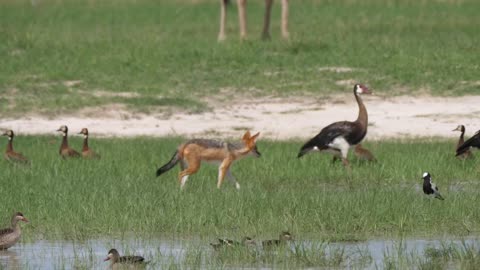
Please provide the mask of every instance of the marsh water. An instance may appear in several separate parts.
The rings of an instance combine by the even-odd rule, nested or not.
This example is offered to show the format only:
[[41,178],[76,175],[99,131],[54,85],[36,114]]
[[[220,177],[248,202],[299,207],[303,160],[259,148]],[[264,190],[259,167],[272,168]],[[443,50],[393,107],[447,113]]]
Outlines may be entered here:
[[[82,241],[54,241],[42,240],[20,243],[6,251],[0,251],[0,269],[105,269],[109,268],[109,263],[103,261],[107,254],[109,249],[113,247],[117,248],[121,254],[136,255],[142,255],[149,263],[145,264],[145,269],[160,269],[176,265],[182,268],[211,268],[213,264],[208,264],[208,260],[215,260],[216,253],[207,242],[197,239],[187,239],[165,240],[151,238],[147,240],[132,239],[128,240],[111,240],[101,239]],[[438,248],[446,245],[462,247],[468,245],[478,250],[480,242],[480,237],[471,237],[462,239],[413,239],[391,240],[372,240],[360,242],[336,242],[332,243],[309,241],[296,241],[287,246],[287,252],[301,246],[307,249],[314,246],[319,247],[326,255],[341,250],[345,260],[337,267],[346,267],[360,269],[382,269],[385,265],[385,259],[390,256],[398,256],[398,254],[423,256],[427,249]],[[273,265],[260,261],[256,262],[246,261],[246,264],[223,264],[221,268],[248,268],[263,269],[278,268]],[[193,262],[187,258],[192,251],[200,253],[202,258],[197,261],[197,265],[188,265]],[[310,270],[317,266],[309,266]],[[257,250],[262,251],[260,245]]]

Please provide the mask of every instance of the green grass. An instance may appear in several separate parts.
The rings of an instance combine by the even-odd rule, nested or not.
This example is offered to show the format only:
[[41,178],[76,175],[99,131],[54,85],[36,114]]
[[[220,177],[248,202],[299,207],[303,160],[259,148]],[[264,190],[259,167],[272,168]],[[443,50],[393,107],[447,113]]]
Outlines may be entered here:
[[[396,1],[392,0],[336,1],[305,0],[291,1],[290,31],[292,35],[290,42],[281,41],[279,35],[279,4],[275,5],[272,26],[272,42],[263,42],[259,40],[263,8],[259,0],[249,2],[249,41],[239,42],[235,5],[230,7],[227,42],[218,45],[216,38],[218,29],[219,1],[142,0],[68,1],[41,0],[37,6],[26,0],[15,1],[7,0],[0,3],[0,55],[0,110],[2,114],[21,115],[31,111],[48,115],[76,111],[83,107],[122,103],[132,110],[169,112],[172,108],[195,112],[209,109],[208,100],[213,97],[228,101],[246,92],[259,96],[272,95],[284,96],[325,95],[344,92],[351,89],[350,84],[339,86],[338,81],[350,80],[364,82],[376,91],[390,95],[424,93],[435,95],[458,95],[478,93],[478,79],[480,56],[479,16],[480,2],[474,0],[460,1]],[[96,95],[97,91],[138,93],[139,97],[133,99]],[[352,67],[352,72],[338,73],[319,69],[331,66]],[[72,86],[68,81],[80,81]]]
[[[443,235],[460,236],[479,233],[480,216],[477,210],[479,160],[462,162],[453,157],[453,143],[441,140],[391,141],[369,143],[365,144],[379,159],[379,163],[367,164],[352,159],[352,173],[347,173],[340,163],[332,165],[330,156],[317,154],[308,155],[299,160],[295,156],[302,142],[285,142],[259,141],[258,146],[263,155],[260,159],[248,158],[240,161],[231,168],[241,185],[241,190],[237,191],[228,181],[218,191],[216,187],[217,166],[205,164],[198,173],[190,177],[185,190],[181,193],[177,179],[178,167],[156,179],[155,170],[168,161],[181,140],[175,138],[91,139],[91,147],[102,154],[101,160],[62,160],[58,155],[59,139],[45,136],[31,137],[16,138],[16,148],[32,159],[32,167],[14,166],[6,161],[0,162],[0,214],[6,224],[14,210],[23,212],[32,222],[24,226],[26,240],[43,236],[53,239],[82,239],[104,236],[134,235],[139,238],[165,234],[201,237],[227,236],[238,239],[246,235],[262,239],[277,237],[280,231],[289,230],[298,239],[313,239],[333,241],[346,241],[363,240],[378,237],[394,238],[407,236],[436,237]],[[421,191],[421,175],[427,169],[439,186],[445,201],[429,199]],[[71,145],[80,149],[80,138],[71,138]]]

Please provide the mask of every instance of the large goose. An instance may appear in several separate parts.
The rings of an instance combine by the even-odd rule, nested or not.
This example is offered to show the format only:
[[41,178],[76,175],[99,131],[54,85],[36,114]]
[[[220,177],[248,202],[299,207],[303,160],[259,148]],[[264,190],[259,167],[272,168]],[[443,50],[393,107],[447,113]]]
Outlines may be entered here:
[[320,131],[320,133],[303,145],[298,155],[299,158],[312,151],[327,151],[332,153],[337,156],[341,155],[342,162],[345,166],[349,165],[347,158],[347,155],[350,147],[361,142],[367,133],[368,119],[368,114],[365,106],[360,96],[362,94],[371,94],[367,87],[361,84],[355,84],[353,90],[359,109],[358,117],[354,122],[346,121],[335,122],[327,126]]
[[471,146],[472,147],[480,148],[480,130],[476,132],[475,135],[470,138],[457,148],[456,155],[457,156],[464,154],[467,150],[468,152]]
[[[456,148],[457,149],[462,145],[464,144],[464,135],[466,130],[464,125],[458,125],[456,129],[452,130],[455,131],[459,131],[461,132]],[[457,158],[462,159],[466,159],[473,158],[473,154],[472,153],[468,148],[466,151],[459,155],[457,155]]]

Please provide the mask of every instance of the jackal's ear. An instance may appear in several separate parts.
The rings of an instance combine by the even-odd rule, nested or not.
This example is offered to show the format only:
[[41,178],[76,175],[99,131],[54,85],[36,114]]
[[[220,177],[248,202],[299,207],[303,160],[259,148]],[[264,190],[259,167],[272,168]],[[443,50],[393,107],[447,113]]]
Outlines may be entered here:
[[249,131],[245,132],[245,133],[242,138],[242,140],[246,141],[250,139],[251,136],[250,131]]
[[250,137],[250,140],[255,141],[256,139],[260,134],[260,132],[257,132],[256,134]]

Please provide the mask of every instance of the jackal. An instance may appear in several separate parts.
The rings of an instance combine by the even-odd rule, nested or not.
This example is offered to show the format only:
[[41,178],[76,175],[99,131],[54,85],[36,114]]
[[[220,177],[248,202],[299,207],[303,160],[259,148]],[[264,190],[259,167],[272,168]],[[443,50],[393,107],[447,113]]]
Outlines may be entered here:
[[249,130],[242,136],[242,142],[236,143],[232,143],[208,139],[192,139],[180,145],[169,162],[158,169],[156,175],[158,176],[174,167],[178,163],[180,163],[181,169],[178,179],[182,190],[189,176],[197,172],[200,167],[202,161],[220,163],[218,177],[217,188],[220,188],[225,176],[234,183],[236,188],[240,190],[240,186],[230,171],[230,166],[234,161],[250,154],[256,157],[260,157],[261,155],[256,146],[256,139],[260,133],[251,136]]

